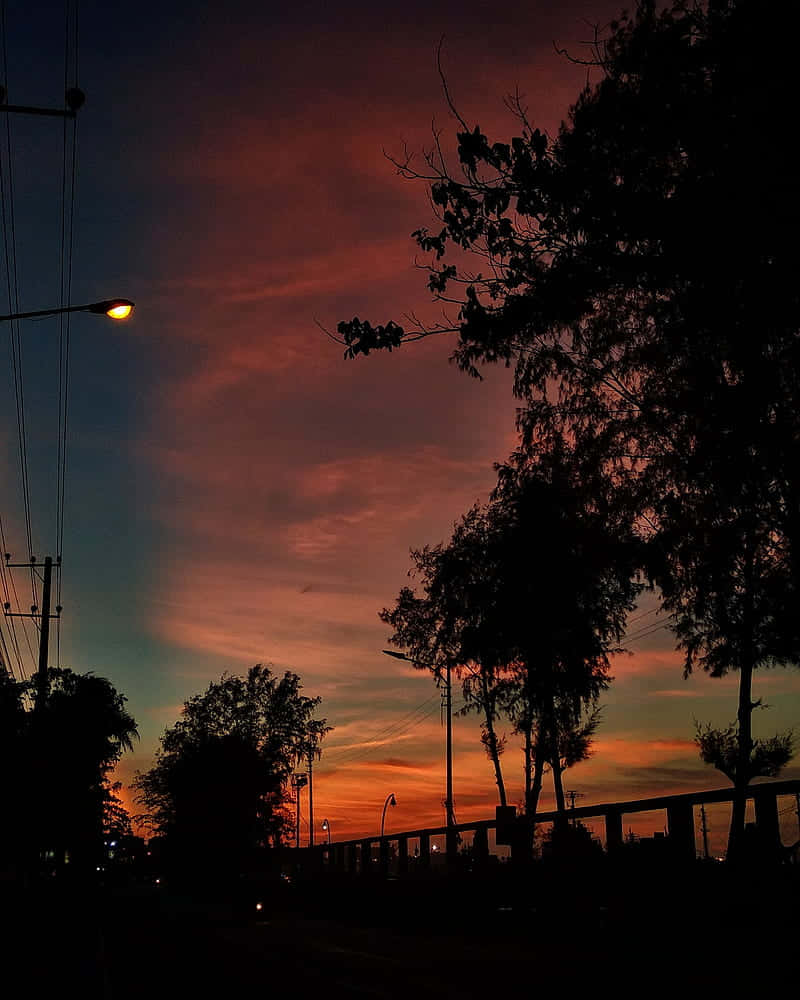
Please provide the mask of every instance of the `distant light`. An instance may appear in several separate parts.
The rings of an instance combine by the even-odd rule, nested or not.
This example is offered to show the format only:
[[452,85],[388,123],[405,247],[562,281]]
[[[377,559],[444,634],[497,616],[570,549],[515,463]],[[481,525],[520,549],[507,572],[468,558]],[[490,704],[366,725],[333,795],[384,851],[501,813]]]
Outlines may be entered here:
[[155,884],[158,885],[159,885],[161,881],[160,878],[156,878],[155,880]]
[[110,847],[114,847],[117,846],[117,842],[115,841],[111,841],[109,845]]
[[106,315],[115,320],[123,320],[129,317],[133,310],[133,303],[120,303],[112,306],[106,311]]
[[257,902],[256,905],[256,910],[259,911],[263,910],[263,905],[261,902]]

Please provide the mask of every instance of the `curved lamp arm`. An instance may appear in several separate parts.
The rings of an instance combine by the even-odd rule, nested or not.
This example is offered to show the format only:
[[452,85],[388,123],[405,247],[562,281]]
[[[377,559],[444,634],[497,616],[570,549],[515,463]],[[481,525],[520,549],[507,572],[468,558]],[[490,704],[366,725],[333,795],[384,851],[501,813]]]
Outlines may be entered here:
[[381,822],[381,829],[380,836],[384,837],[385,820],[387,808],[390,805],[394,807],[398,804],[397,803],[394,793],[390,793],[387,797],[384,803],[383,808]]

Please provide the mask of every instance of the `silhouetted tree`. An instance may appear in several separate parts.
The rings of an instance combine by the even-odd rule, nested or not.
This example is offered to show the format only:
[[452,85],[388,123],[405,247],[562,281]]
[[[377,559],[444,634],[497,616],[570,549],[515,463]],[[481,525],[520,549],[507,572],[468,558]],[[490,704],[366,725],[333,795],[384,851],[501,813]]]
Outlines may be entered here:
[[504,663],[498,659],[497,651],[485,626],[487,610],[496,598],[498,572],[492,561],[491,524],[486,510],[475,505],[456,525],[450,543],[411,550],[414,572],[425,594],[419,597],[411,587],[402,588],[393,609],[383,609],[379,617],[394,629],[390,642],[403,649],[417,668],[430,670],[441,684],[448,667],[461,680],[465,702],[464,713],[479,711],[483,717],[481,741],[493,766],[500,804],[506,805],[506,792],[500,759],[505,742],[495,729],[502,711]]
[[34,695],[34,680],[16,682],[3,672],[0,682],[0,711],[8,724],[3,739],[7,743],[4,769],[9,795],[8,822],[3,824],[19,851],[26,847],[31,864],[44,852],[51,854],[57,865],[69,859],[73,870],[89,868],[102,853],[104,824],[114,800],[109,776],[125,750],[130,750],[138,735],[135,722],[125,708],[126,698],[118,693],[107,679],[90,673],[80,674],[65,668],[50,668],[47,699],[39,709],[24,711],[25,695]]
[[[737,670],[739,677],[737,722],[733,729],[706,730],[701,748],[703,758],[715,748],[715,765],[731,779],[738,794],[734,798],[727,855],[734,860],[744,835],[747,786],[753,778],[777,773],[764,756],[768,744],[753,739],[752,714],[760,703],[753,698],[754,670],[799,661],[793,629],[785,627],[795,613],[795,594],[786,538],[775,530],[769,498],[765,495],[758,454],[732,456],[721,441],[716,453],[689,458],[690,474],[684,484],[674,484],[654,506],[658,528],[651,539],[649,575],[662,591],[662,606],[669,610],[680,648],[684,651],[684,669],[686,676],[698,666],[716,678]],[[730,756],[732,738],[738,746],[735,767]],[[768,745],[776,750],[783,738],[777,737]]]
[[751,780],[761,777],[776,778],[793,757],[794,732],[790,731],[765,739],[752,739],[745,773],[742,777],[741,743],[738,722],[721,729],[713,727],[710,723],[697,724],[695,741],[703,761],[720,771],[735,784],[740,784],[740,775],[745,786]]
[[[563,753],[569,745],[577,747],[582,731],[588,740],[596,724],[595,710],[599,696],[609,683],[609,656],[620,651],[626,618],[643,586],[635,578],[641,552],[626,504],[621,504],[613,480],[587,456],[580,456],[558,437],[534,459],[520,451],[498,470],[498,485],[492,496],[493,516],[502,527],[497,536],[500,552],[495,562],[504,567],[504,582],[486,625],[516,675],[517,719],[534,726],[530,741],[533,765],[528,812],[533,816],[541,770],[546,763],[552,770],[557,808],[563,816],[566,807],[561,779]],[[587,723],[581,719],[585,710],[590,714]]]
[[137,775],[134,783],[140,803],[148,809],[153,827],[164,838],[174,865],[187,871],[201,864],[204,871],[234,872],[249,860],[254,848],[278,843],[286,824],[287,782],[294,766],[311,753],[318,755],[322,739],[331,728],[313,716],[322,699],[302,696],[299,676],[288,671],[278,679],[267,666],[256,665],[243,677],[226,675],[184,704],[180,720],[165,730],[153,768]]
[[420,248],[431,255],[429,289],[458,312],[453,321],[407,331],[397,324],[375,325],[356,319],[338,325],[349,357],[435,334],[457,333],[453,359],[476,377],[482,364],[514,365],[516,393],[527,402],[519,420],[526,446],[535,454],[563,433],[579,453],[595,453],[628,487],[643,530],[660,554],[650,565],[686,657],[686,671],[698,664],[715,676],[739,670],[737,795],[731,829],[730,853],[743,829],[745,779],[752,749],[752,670],[769,663],[796,664],[800,661],[800,460],[800,286],[798,282],[798,177],[787,122],[794,118],[794,9],[780,30],[756,0],[682,0],[662,9],[653,0],[643,0],[613,23],[588,56],[597,81],[586,85],[555,138],[534,127],[521,103],[514,104],[520,128],[510,142],[492,142],[477,125],[471,128],[457,110],[458,169],[451,167],[439,141],[420,172],[410,159],[397,163],[402,174],[427,181],[440,226],[413,234]]
[[[569,751],[594,732],[596,700],[608,684],[608,657],[618,650],[626,616],[642,586],[634,580],[638,548],[625,509],[615,509],[612,485],[602,473],[578,462],[573,452],[562,442],[547,455],[532,461],[520,453],[499,470],[498,485],[486,509],[474,508],[457,526],[450,543],[411,553],[425,594],[418,597],[411,588],[403,588],[393,609],[384,609],[380,617],[394,628],[390,642],[408,651],[413,662],[439,671],[449,663],[464,679],[465,696],[481,707],[485,715],[483,741],[493,761],[502,803],[504,795],[495,720],[502,709],[524,740],[526,813],[533,825],[545,765],[551,766],[559,812],[566,810],[561,779],[564,762],[576,763],[580,756]],[[584,709],[590,711],[588,723],[581,720]]]

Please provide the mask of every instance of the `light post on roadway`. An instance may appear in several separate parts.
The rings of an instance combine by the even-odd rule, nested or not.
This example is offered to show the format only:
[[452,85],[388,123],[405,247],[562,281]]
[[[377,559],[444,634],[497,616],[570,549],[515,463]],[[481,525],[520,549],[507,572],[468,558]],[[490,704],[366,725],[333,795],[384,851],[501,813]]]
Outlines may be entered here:
[[321,827],[323,831],[327,833],[327,843],[329,847],[331,843],[331,829],[330,824],[327,818],[324,818]]
[[389,805],[395,807],[397,803],[394,793],[390,793],[385,800],[382,813],[380,835],[382,839],[384,836],[385,822],[386,812]]

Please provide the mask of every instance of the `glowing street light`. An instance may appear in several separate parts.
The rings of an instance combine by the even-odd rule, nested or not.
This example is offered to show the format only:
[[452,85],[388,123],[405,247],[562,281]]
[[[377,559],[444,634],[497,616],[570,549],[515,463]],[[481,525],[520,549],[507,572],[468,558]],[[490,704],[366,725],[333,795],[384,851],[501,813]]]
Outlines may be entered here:
[[386,799],[383,807],[381,823],[381,829],[380,836],[384,837],[385,820],[387,808],[390,804],[394,808],[397,804],[395,793],[391,793]]
[[327,818],[322,821],[321,829],[327,833],[327,842],[329,846],[331,842],[331,830],[329,822]]
[[9,321],[58,315],[75,312],[88,312],[96,314],[103,314],[117,321],[127,319],[133,311],[135,304],[130,300],[122,298],[116,298],[88,304],[62,307],[0,315],[0,321]]

